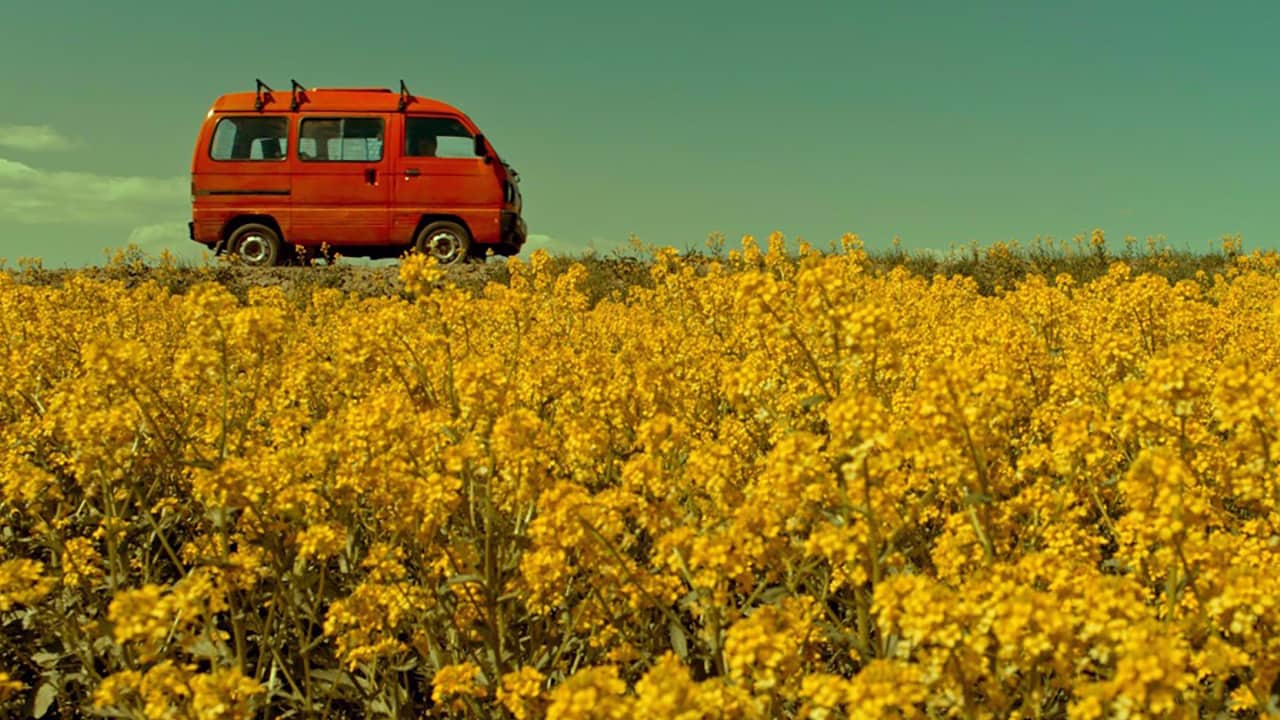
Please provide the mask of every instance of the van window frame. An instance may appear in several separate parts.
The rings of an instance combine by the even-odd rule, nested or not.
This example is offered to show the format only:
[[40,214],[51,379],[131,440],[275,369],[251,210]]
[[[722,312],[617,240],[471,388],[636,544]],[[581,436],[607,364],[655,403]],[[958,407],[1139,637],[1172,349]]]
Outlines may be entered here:
[[[237,113],[220,114],[210,133],[206,151],[207,156],[210,161],[220,163],[265,163],[286,162],[290,159],[287,148],[292,138],[293,123],[290,115],[272,115]],[[283,136],[286,148],[279,158],[270,159],[236,158],[218,158],[213,155],[218,129],[222,123],[228,120],[239,120],[241,119],[258,119],[281,120],[285,122],[285,132]]]
[[[311,115],[299,116],[297,124],[297,140],[295,147],[294,158],[303,163],[340,163],[345,164],[356,163],[377,164],[385,162],[389,159],[387,138],[389,134],[391,125],[388,117],[384,114],[361,114],[357,112],[352,114],[322,115]],[[318,121],[341,121],[345,130],[345,121],[353,119],[369,120],[376,120],[382,123],[380,157],[375,160],[368,159],[360,160],[333,159],[329,158],[321,159],[317,157],[308,158],[301,155],[301,142],[303,138],[303,127],[305,122],[313,120]],[[344,134],[339,137],[345,140]]]

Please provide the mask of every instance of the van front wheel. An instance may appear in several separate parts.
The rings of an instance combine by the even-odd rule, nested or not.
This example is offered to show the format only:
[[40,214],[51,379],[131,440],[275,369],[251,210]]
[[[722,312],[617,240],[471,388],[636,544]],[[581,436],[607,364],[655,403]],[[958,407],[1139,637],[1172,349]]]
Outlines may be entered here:
[[415,251],[435,258],[438,264],[444,266],[458,264],[464,262],[470,253],[471,239],[466,229],[457,223],[446,221],[439,221],[428,224],[418,235],[415,242]]
[[262,224],[250,223],[239,227],[234,231],[229,239],[228,245],[244,264],[251,266],[271,266],[279,264],[282,254],[282,243],[276,232],[271,228]]

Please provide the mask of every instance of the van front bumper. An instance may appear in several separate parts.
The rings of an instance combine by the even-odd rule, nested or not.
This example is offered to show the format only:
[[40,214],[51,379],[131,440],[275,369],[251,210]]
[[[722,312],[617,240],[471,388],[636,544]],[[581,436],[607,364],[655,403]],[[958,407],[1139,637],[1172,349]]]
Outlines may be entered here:
[[527,238],[527,227],[523,218],[517,212],[503,211],[501,217],[501,235],[500,242],[517,250],[523,246]]

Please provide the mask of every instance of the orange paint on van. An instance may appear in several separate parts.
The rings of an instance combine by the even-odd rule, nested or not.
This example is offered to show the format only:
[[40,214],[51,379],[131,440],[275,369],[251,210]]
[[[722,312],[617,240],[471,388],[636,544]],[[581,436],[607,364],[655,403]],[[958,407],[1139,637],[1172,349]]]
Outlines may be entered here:
[[491,251],[499,255],[517,255],[527,238],[517,174],[499,156],[473,121],[454,106],[432,99],[381,88],[303,88],[296,83],[287,93],[259,84],[257,91],[226,94],[215,100],[199,130],[191,165],[192,201],[191,239],[219,252],[236,252],[247,264],[279,265],[296,256],[295,245],[314,256],[324,246],[348,256],[395,257],[414,247],[448,264]]

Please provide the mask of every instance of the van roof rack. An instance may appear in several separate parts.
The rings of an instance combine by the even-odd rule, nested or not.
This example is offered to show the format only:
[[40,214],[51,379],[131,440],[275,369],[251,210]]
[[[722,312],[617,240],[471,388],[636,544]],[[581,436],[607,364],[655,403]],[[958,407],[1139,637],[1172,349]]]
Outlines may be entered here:
[[402,78],[400,81],[400,93],[398,109],[402,113],[413,100],[413,96],[408,91],[405,83]]
[[[268,86],[260,79],[256,79],[256,87],[255,110],[261,112],[265,104],[272,99],[272,89]],[[264,93],[264,88],[266,92]]]
[[[256,111],[261,112],[267,104],[274,101],[273,89],[260,79],[255,78],[256,86],[254,107]],[[295,79],[291,79],[291,88],[290,107],[291,111],[297,111],[301,105],[310,100],[307,89]],[[312,88],[311,92],[349,92],[392,93],[392,89],[373,87],[327,87],[325,88]],[[418,100],[409,91],[403,79],[400,82],[398,110],[403,111],[412,103]]]
[[296,111],[303,101],[307,99],[306,91],[295,79],[291,79],[292,86],[291,95],[291,111]]

